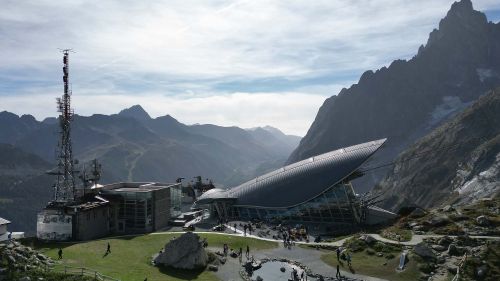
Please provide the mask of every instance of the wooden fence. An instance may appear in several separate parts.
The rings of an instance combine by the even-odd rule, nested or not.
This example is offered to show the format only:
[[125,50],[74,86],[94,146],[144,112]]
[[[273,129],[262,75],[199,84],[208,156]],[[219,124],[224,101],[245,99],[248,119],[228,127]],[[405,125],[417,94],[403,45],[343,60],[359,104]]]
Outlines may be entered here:
[[51,265],[53,266],[49,266],[45,267],[45,270],[55,272],[67,274],[74,275],[86,276],[98,281],[122,281],[100,273],[97,271],[83,267],[74,267],[63,265]]

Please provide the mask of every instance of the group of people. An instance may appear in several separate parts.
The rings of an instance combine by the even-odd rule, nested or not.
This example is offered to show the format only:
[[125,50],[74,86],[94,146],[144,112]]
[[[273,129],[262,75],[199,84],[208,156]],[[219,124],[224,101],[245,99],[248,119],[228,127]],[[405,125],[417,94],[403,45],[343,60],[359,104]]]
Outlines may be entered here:
[[291,247],[295,245],[295,242],[292,240],[290,240],[290,237],[283,237],[283,241],[285,249],[286,248],[291,249]]
[[[251,223],[247,224],[246,223],[243,227],[244,231],[244,235],[245,237],[248,229],[249,234],[251,235],[253,230]],[[235,225],[236,227],[236,224]]]
[[338,247],[336,250],[337,259],[339,264],[337,264],[336,271],[336,278],[341,280],[342,276],[340,272],[340,266],[341,260],[345,260],[350,269],[352,266],[352,258],[350,254],[346,249],[342,247]]
[[338,262],[340,262],[341,259],[346,261],[349,267],[353,266],[352,265],[352,260],[351,256],[347,250],[342,247],[338,247],[336,250],[336,253]]
[[299,275],[297,269],[293,268],[291,272],[291,280],[296,281],[307,281],[307,273],[306,275],[303,269],[299,277]]

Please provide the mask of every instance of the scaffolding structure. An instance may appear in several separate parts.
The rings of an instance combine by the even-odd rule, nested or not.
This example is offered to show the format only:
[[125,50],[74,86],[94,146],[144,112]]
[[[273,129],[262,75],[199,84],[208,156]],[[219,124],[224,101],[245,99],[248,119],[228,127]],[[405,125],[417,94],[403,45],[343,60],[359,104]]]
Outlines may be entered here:
[[71,202],[75,200],[75,189],[74,164],[72,152],[71,129],[71,123],[74,113],[71,107],[71,97],[72,93],[69,87],[69,57],[70,49],[66,49],[61,51],[63,52],[63,71],[64,93],[62,97],[57,99],[57,105],[59,114],[60,136],[57,149],[57,172],[56,170],[57,179],[54,188],[54,202]]

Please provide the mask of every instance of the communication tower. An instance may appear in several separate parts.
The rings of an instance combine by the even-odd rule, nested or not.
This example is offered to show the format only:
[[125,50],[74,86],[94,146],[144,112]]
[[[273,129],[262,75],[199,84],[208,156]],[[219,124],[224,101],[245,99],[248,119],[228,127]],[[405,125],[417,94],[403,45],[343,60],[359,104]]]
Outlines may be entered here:
[[75,198],[75,189],[74,164],[72,152],[71,129],[71,122],[73,118],[73,110],[71,107],[71,97],[72,93],[69,87],[69,54],[72,49],[62,50],[63,56],[63,73],[64,91],[63,96],[57,99],[57,106],[59,114],[59,121],[60,129],[59,136],[59,140],[57,148],[57,172],[56,170],[57,179],[55,184],[54,201],[57,202],[72,202]]

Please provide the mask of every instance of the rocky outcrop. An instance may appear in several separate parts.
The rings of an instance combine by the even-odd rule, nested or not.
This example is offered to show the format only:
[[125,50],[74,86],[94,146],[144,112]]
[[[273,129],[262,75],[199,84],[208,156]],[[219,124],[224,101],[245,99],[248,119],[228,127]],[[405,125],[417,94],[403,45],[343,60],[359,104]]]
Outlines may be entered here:
[[383,195],[383,207],[396,210],[403,206],[408,205],[423,207],[434,207],[446,201],[460,205],[474,202],[485,197],[495,197],[500,191],[500,126],[500,88],[483,96],[476,102],[452,120],[444,124],[414,144],[396,159],[396,164],[386,177],[375,190]]
[[[55,263],[48,257],[36,251],[29,247],[23,245],[16,241],[12,241],[5,243],[0,243],[0,280],[11,280],[12,276],[17,276],[40,270],[44,270]],[[30,277],[22,277],[26,279]]]
[[[470,0],[463,0],[454,4],[444,19],[440,21],[439,28],[431,32],[426,46],[421,46],[416,56],[409,60],[396,60],[388,67],[383,67],[376,71],[366,71],[360,78],[358,82],[347,89],[342,89],[338,95],[328,98],[321,107],[309,131],[289,158],[288,164],[335,149],[380,138],[389,138],[385,147],[374,155],[373,161],[382,163],[391,161],[410,144],[459,112],[485,92],[500,85],[500,25],[488,22],[484,14],[474,10]],[[360,179],[370,188],[382,178],[387,170],[379,169]],[[361,181],[356,186],[361,190]]]
[[157,255],[154,259],[154,264],[159,265],[167,266],[180,269],[188,269],[203,268],[207,266],[208,262],[208,256],[199,239],[198,235],[191,232],[188,232],[181,235],[180,237],[173,239],[166,244],[164,250]]
[[425,243],[420,243],[416,245],[415,245],[414,249],[413,249],[415,253],[416,254],[425,259],[435,259],[436,257],[436,256],[432,249]]

